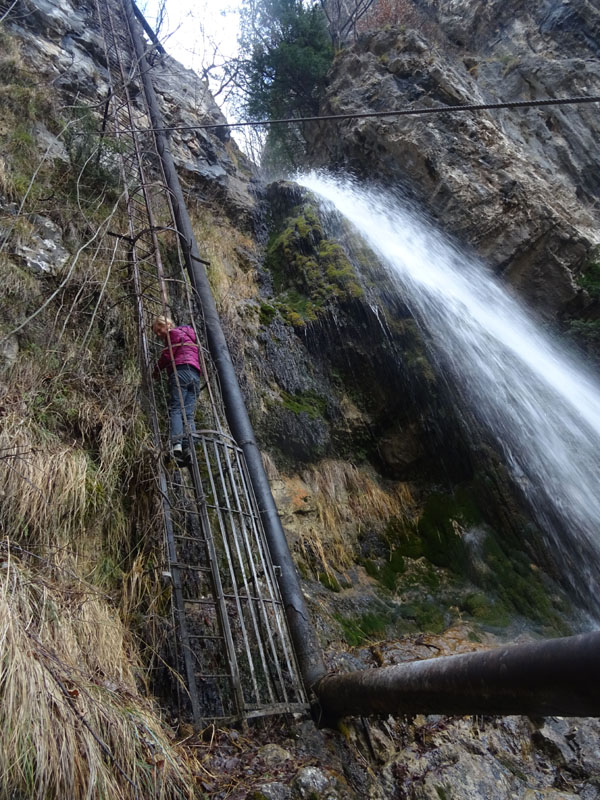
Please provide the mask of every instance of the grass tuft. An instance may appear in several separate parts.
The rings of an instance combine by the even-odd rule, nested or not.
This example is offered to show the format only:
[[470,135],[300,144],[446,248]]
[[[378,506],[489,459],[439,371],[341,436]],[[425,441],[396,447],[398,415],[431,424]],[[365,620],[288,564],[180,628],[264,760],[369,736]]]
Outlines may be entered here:
[[301,542],[305,554],[313,553],[313,559],[319,566],[318,572],[330,574],[332,569],[343,570],[357,559],[356,546],[357,538],[363,528],[380,526],[391,518],[412,520],[415,512],[415,503],[409,484],[399,483],[387,490],[383,488],[366,472],[347,462],[334,460],[326,460],[302,473],[302,478],[311,491],[320,524]]
[[176,748],[171,745],[149,703],[137,692],[130,648],[118,617],[95,591],[79,581],[68,585],[63,576],[61,586],[27,567],[12,555],[8,541],[2,543],[0,566],[0,797],[96,799],[105,798],[183,798],[192,796],[185,787],[191,785],[190,776]]

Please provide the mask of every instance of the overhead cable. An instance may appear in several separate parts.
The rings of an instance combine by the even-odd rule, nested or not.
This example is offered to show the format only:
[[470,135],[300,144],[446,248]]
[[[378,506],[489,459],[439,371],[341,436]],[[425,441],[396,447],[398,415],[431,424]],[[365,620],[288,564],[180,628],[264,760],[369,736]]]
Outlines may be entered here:
[[432,114],[452,113],[502,109],[513,109],[588,104],[600,102],[600,96],[578,96],[563,98],[550,98],[535,100],[513,101],[478,104],[467,104],[451,106],[438,106],[367,112],[354,112],[328,115],[239,122],[211,123],[190,125],[168,126],[157,128],[141,128],[131,132],[163,131],[164,132],[262,126],[282,124],[293,124],[309,122],[338,121],[353,119],[408,116],[418,116]]

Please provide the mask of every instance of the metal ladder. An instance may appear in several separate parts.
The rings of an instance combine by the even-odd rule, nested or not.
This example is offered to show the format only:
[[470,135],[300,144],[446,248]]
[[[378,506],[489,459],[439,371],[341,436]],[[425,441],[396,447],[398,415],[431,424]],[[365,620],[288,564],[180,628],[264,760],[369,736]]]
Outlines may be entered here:
[[[211,360],[203,345],[200,350],[206,381],[202,405],[207,428],[196,433],[186,430],[190,451],[189,468],[178,469],[158,460],[158,488],[161,496],[166,547],[166,574],[171,582],[182,673],[185,678],[192,720],[199,725],[212,720],[230,720],[306,710],[306,698],[292,649],[276,577],[243,454],[229,433]],[[127,247],[132,291],[135,304],[146,401],[155,447],[160,451],[163,441],[158,400],[151,381],[152,356],[147,334],[152,318],[169,310],[173,297],[186,300],[191,313],[201,321],[201,311],[193,299],[182,266],[178,232],[147,112],[124,5],[131,0],[96,0],[97,19],[102,39],[110,89],[103,121],[103,131],[115,139],[127,216],[127,231],[121,234],[121,246]],[[165,242],[178,252],[178,264],[165,266],[163,257]],[[202,325],[196,334],[203,343]]]

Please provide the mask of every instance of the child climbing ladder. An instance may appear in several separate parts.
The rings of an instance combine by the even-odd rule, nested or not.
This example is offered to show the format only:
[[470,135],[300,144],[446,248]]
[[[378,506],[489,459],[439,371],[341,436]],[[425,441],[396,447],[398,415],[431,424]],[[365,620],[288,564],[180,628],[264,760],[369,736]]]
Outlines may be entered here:
[[168,378],[168,401],[170,442],[176,463],[180,466],[185,466],[189,460],[188,443],[184,435],[184,414],[190,433],[195,431],[195,414],[197,401],[201,386],[201,369],[195,331],[192,327],[185,325],[176,327],[172,319],[165,316],[157,316],[152,325],[152,330],[166,345],[160,356],[153,373],[155,378],[166,368]]

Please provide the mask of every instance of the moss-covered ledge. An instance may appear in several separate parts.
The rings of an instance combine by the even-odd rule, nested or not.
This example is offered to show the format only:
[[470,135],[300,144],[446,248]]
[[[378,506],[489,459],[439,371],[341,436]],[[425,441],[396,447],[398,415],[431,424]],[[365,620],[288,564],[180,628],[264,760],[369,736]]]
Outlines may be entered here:
[[[271,309],[277,309],[285,320],[297,327],[315,321],[335,305],[361,297],[364,291],[356,271],[343,249],[338,243],[327,238],[315,209],[308,200],[305,199],[286,209],[277,206],[271,221],[271,230],[266,253],[265,265],[272,277],[275,297],[269,308],[262,311],[262,321],[267,322],[272,315]],[[270,194],[277,192],[275,187]]]

